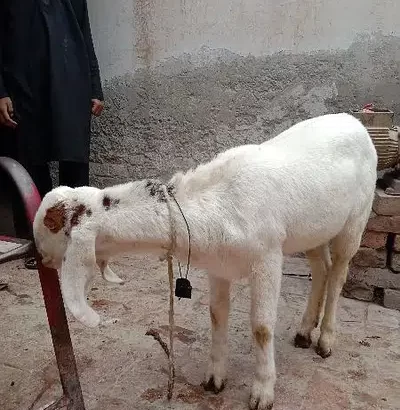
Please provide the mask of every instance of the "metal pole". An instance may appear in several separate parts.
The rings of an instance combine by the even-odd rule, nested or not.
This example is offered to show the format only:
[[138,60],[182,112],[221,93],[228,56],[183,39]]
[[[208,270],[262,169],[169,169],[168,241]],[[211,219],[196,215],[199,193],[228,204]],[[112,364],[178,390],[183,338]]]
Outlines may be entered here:
[[67,399],[67,410],[85,410],[82,392],[74,354],[67,320],[60,288],[57,270],[45,267],[42,263],[40,255],[36,251],[36,257],[41,285],[52,339],[55,354],[65,398]]
[[[67,410],[85,410],[81,388],[67,320],[58,277],[57,271],[46,267],[42,264],[41,257],[35,248],[35,253],[45,306],[58,368],[64,396],[60,399],[48,406],[46,410],[54,410],[64,408],[67,406]],[[37,211],[41,203],[41,199],[37,189],[31,177],[24,167],[16,161],[7,157],[0,157],[0,167],[8,174],[18,191],[25,208],[26,217],[32,227],[32,225]]]

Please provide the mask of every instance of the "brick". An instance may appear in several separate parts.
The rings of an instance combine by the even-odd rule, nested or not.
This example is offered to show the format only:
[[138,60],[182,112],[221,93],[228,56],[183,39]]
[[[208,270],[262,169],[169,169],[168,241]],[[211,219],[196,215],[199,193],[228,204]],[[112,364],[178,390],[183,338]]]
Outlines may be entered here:
[[372,207],[373,211],[380,215],[391,216],[400,215],[400,197],[391,195],[387,195],[382,189],[378,188],[375,191],[375,195],[373,205]]
[[[362,238],[361,246],[370,248],[377,249],[385,248],[388,235],[387,233],[383,232],[365,231]],[[399,244],[400,246],[400,242],[399,240]]]
[[376,213],[372,213],[367,225],[367,229],[371,231],[391,233],[400,234],[400,216],[387,216],[377,215]]
[[384,268],[386,265],[387,254],[385,250],[378,250],[370,248],[365,247],[361,247],[357,253],[354,257],[352,261],[355,265],[362,267]]
[[348,280],[343,287],[342,294],[344,297],[358,300],[363,301],[373,301],[374,297],[374,287],[363,284],[352,283],[352,281]]
[[386,289],[393,289],[400,290],[400,274],[393,273],[392,271],[386,268],[363,268],[355,266],[350,266],[347,282],[353,286],[370,287],[378,287]]
[[386,289],[384,291],[384,306],[391,309],[395,309],[400,310],[400,290]]
[[395,238],[393,246],[393,250],[400,253],[400,235],[396,235]]
[[396,252],[393,252],[391,256],[390,268],[394,271],[396,272],[400,272],[400,253]]

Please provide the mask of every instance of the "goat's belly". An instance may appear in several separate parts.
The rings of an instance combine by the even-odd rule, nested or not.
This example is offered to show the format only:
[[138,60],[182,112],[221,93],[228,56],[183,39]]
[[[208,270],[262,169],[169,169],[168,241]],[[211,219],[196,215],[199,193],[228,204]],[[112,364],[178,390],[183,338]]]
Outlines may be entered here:
[[341,232],[346,223],[347,218],[343,216],[339,221],[337,218],[336,223],[327,223],[319,227],[314,229],[309,225],[308,227],[304,226],[296,226],[297,229],[293,229],[288,232],[287,238],[283,244],[282,250],[285,255],[289,255],[294,253],[306,251],[328,243]]
[[310,237],[306,236],[295,238],[290,238],[284,243],[283,248],[283,255],[289,255],[300,252],[304,252],[308,250],[316,248],[324,244],[329,243],[331,239],[337,235],[325,234],[326,235],[321,235],[314,237]]
[[230,249],[221,249],[214,254],[206,254],[196,253],[192,255],[192,266],[197,268],[206,270],[211,275],[230,281],[239,280],[248,276],[250,271],[250,266],[247,255],[241,255],[240,252],[236,252]]

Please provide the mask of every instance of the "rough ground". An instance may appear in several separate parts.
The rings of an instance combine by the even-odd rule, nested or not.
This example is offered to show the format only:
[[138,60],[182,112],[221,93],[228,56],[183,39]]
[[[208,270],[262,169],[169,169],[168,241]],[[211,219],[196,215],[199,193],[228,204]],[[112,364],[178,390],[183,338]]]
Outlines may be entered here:
[[[128,280],[126,284],[117,286],[105,283],[99,278],[90,295],[91,301],[106,321],[97,329],[85,328],[71,318],[70,324],[87,410],[177,409],[198,410],[245,410],[251,384],[254,361],[249,324],[249,297],[245,282],[234,286],[230,328],[230,356],[229,379],[226,389],[218,396],[204,392],[199,386],[205,368],[210,337],[208,310],[207,278],[199,271],[192,271],[193,299],[176,301],[176,342],[177,382],[173,400],[169,403],[165,400],[167,380],[167,360],[159,345],[144,334],[149,327],[161,329],[163,338],[167,341],[168,307],[168,283],[165,264],[141,258],[124,258],[115,264],[115,270]],[[400,409],[400,312],[344,298],[340,299],[338,340],[333,356],[325,360],[316,355],[313,349],[299,350],[293,347],[292,340],[301,317],[310,283],[307,279],[284,277],[276,339],[276,357],[278,373],[275,410],[335,410]],[[37,410],[57,397],[61,390],[54,359],[38,278],[36,272],[23,270],[21,262],[0,266],[0,281],[9,281],[9,291],[0,291],[0,335],[2,348],[0,352],[0,398],[2,410]],[[287,259],[285,272],[296,273],[309,272],[303,259]]]

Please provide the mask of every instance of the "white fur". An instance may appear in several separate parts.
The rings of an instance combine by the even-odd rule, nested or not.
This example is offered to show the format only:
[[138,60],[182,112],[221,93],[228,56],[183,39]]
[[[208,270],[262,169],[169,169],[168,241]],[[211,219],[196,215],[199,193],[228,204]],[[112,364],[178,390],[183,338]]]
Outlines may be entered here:
[[[239,146],[222,153],[212,161],[184,174],[178,173],[168,182],[175,188],[175,195],[189,223],[192,235],[192,265],[208,270],[210,282],[210,306],[213,321],[211,354],[207,374],[208,385],[219,391],[226,376],[227,336],[230,281],[249,276],[251,292],[251,323],[255,337],[266,328],[268,337],[256,344],[256,362],[255,377],[249,405],[251,409],[265,410],[272,407],[276,377],[273,341],[284,254],[306,251],[312,270],[312,291],[299,331],[302,338],[308,341],[312,330],[322,318],[318,352],[324,357],[330,354],[334,340],[337,302],[346,276],[349,262],[356,252],[371,209],[376,179],[377,154],[367,131],[359,121],[346,113],[323,116],[301,122],[271,140],[260,145]],[[177,240],[173,255],[184,263],[188,252],[186,227],[183,218],[174,202],[165,203],[150,195],[145,181],[138,181],[101,190],[85,187],[74,189],[63,187],[56,188],[45,197],[35,219],[34,228],[36,243],[46,263],[57,268],[61,266],[61,280],[64,300],[77,319],[92,327],[99,323],[99,317],[87,304],[85,294],[97,264],[103,267],[104,277],[119,282],[107,265],[109,258],[123,252],[142,252],[163,255],[171,248],[171,234]],[[42,224],[47,209],[61,201],[69,208],[78,202],[93,212],[91,216],[83,215],[79,224],[71,229],[69,238],[62,231],[54,235]],[[101,203],[104,195],[121,200],[119,204],[106,211]]]

